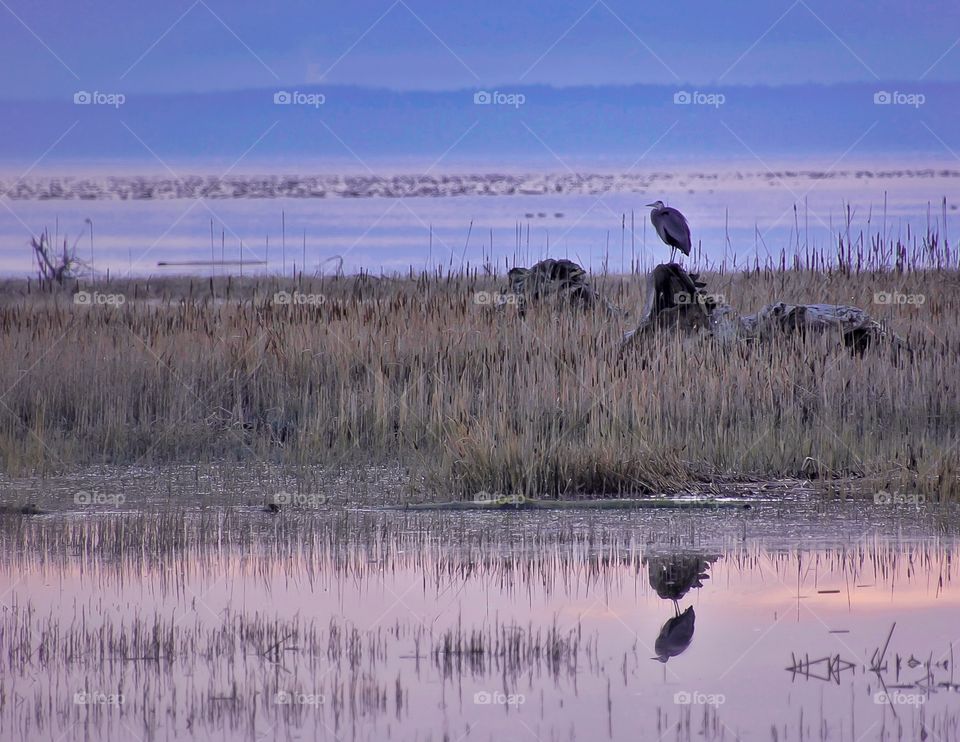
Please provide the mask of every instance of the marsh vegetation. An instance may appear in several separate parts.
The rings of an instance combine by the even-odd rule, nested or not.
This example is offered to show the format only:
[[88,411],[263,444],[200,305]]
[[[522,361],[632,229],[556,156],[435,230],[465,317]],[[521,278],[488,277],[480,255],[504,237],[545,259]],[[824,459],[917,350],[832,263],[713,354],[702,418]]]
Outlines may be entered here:
[[[481,492],[560,497],[672,492],[711,483],[760,479],[871,479],[873,491],[909,488],[931,499],[956,497],[960,420],[955,385],[960,376],[960,284],[953,254],[934,234],[915,244],[841,243],[838,256],[813,254],[744,272],[702,272],[711,292],[745,312],[777,300],[862,306],[911,347],[910,359],[877,353],[855,356],[837,349],[836,338],[809,338],[756,346],[666,335],[651,339],[644,352],[618,357],[621,335],[635,319],[559,311],[548,305],[519,317],[504,280],[476,271],[381,277],[174,279],[87,283],[75,281],[65,290],[38,288],[35,282],[7,282],[0,308],[0,387],[6,389],[0,410],[0,463],[6,472],[55,471],[95,463],[134,465],[225,461],[347,468],[374,465],[398,467],[412,494],[469,497]],[[644,305],[643,275],[596,275],[592,282],[611,302],[634,314]]]

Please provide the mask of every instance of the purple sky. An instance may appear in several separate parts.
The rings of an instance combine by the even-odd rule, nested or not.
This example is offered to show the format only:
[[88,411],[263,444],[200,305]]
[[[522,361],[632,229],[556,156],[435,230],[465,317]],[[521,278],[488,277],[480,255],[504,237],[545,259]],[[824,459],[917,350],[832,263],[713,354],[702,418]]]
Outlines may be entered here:
[[913,82],[960,81],[960,4],[945,0],[828,2],[824,0],[750,0],[733,4],[683,1],[658,3],[617,0],[556,0],[548,4],[517,0],[470,0],[440,3],[421,0],[361,0],[349,3],[187,0],[150,4],[111,0],[89,4],[47,0],[1,0],[0,5],[0,64],[9,72],[0,81],[0,98],[59,98],[78,89],[122,90],[128,93],[203,91],[314,83],[371,85],[400,89],[452,89],[505,84],[775,84],[893,80]]

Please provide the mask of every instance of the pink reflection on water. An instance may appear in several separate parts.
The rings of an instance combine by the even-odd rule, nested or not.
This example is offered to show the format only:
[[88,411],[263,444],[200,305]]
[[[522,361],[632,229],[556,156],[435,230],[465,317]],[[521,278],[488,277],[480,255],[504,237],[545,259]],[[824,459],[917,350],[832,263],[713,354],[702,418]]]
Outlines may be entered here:
[[[31,561],[0,574],[4,657],[25,636],[35,649],[27,666],[8,660],[3,672],[11,697],[25,699],[0,711],[0,736],[9,740],[33,726],[28,713],[37,690],[52,697],[68,691],[122,689],[127,700],[115,715],[98,707],[94,725],[106,738],[125,739],[124,725],[145,706],[155,712],[158,738],[221,739],[228,709],[252,734],[286,731],[332,739],[455,739],[470,730],[469,739],[656,738],[679,735],[674,726],[708,739],[768,736],[773,726],[788,740],[826,726],[832,737],[876,739],[885,723],[916,729],[920,719],[957,718],[951,651],[960,604],[950,546],[920,547],[872,543],[855,550],[770,551],[756,546],[717,553],[626,550],[614,559],[581,553],[565,564],[547,557],[528,563],[494,555],[466,565],[455,551],[428,560],[410,552],[342,558],[324,552],[311,564],[224,549],[216,551],[200,570],[181,564],[153,564],[138,574],[120,574],[108,561],[53,566]],[[70,632],[98,637],[85,648],[111,646],[137,625],[169,632],[182,655],[151,661],[126,657],[93,662],[82,654],[35,659]],[[76,739],[71,704],[54,702],[43,730]],[[691,617],[668,652],[660,651],[668,623],[682,616]],[[897,626],[883,654],[883,671],[869,672],[895,621]],[[806,673],[785,670],[799,658],[806,660]],[[279,692],[291,702],[268,703]]]

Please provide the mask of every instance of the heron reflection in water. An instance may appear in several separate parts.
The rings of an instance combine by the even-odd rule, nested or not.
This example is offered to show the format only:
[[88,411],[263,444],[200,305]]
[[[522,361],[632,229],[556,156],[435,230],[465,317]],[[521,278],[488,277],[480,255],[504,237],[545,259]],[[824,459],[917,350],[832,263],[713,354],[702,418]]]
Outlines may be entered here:
[[675,615],[664,624],[655,642],[656,659],[663,663],[685,651],[692,641],[695,627],[695,613],[693,607],[689,606],[681,612],[679,602],[691,588],[701,588],[703,580],[709,579],[708,571],[711,564],[720,557],[716,555],[694,554],[684,554],[680,553],[646,558],[649,582],[661,599],[672,601]]

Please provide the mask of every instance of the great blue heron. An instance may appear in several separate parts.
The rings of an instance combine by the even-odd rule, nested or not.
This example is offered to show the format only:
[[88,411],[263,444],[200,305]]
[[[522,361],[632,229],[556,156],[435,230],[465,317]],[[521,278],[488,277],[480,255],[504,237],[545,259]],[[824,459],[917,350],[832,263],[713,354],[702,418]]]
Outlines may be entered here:
[[655,642],[656,657],[652,658],[664,663],[684,652],[691,644],[695,628],[695,613],[692,605],[681,612],[679,606],[679,600],[684,597],[691,588],[701,588],[704,580],[709,579],[709,571],[711,564],[719,557],[712,555],[679,553],[647,558],[649,584],[656,590],[658,597],[672,602],[674,609],[674,616],[663,625]]
[[665,623],[655,641],[655,648],[656,657],[652,658],[664,663],[684,652],[691,644],[695,628],[695,613],[692,606],[688,607],[681,613],[676,601],[674,601],[675,615]]
[[688,257],[691,250],[691,237],[689,227],[686,219],[681,212],[674,208],[665,206],[663,202],[659,200],[646,206],[653,207],[650,216],[653,225],[662,241],[671,247],[671,262],[673,258],[674,252],[677,248]]

